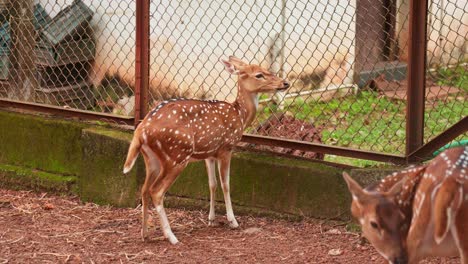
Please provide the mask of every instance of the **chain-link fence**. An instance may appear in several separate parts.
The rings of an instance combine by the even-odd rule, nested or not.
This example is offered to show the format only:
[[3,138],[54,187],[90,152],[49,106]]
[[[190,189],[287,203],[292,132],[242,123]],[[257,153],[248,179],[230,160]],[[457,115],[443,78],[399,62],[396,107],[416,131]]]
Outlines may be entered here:
[[[461,119],[461,117],[468,116],[468,24],[468,2],[460,0],[433,0],[429,2],[427,32],[428,36],[427,41],[428,48],[427,59],[426,108],[424,133],[427,141],[437,136]],[[457,139],[468,139],[468,135],[466,132]]]
[[[6,98],[92,111],[122,113],[117,106],[124,96],[132,93],[134,73],[135,41],[135,26],[134,1],[89,1],[12,0],[1,1],[0,34],[0,78],[1,84],[0,95]],[[125,114],[130,116],[133,107],[128,103]]]
[[[232,54],[250,63],[256,63],[289,80],[293,86],[285,92],[274,95],[260,93],[257,117],[247,133],[335,147],[403,156],[407,142],[407,86],[410,33],[410,0],[378,0],[328,1],[324,0],[240,1],[203,0],[197,1],[163,1],[150,1],[149,12],[149,70],[148,107],[152,107],[162,100],[183,97],[235,101],[237,93],[236,79],[228,74],[219,60]],[[135,113],[136,66],[136,1],[46,0],[0,0],[0,97],[131,117]],[[428,0],[427,30],[426,105],[424,132],[426,143],[468,115],[467,91],[468,87],[466,68],[468,29],[467,2],[460,0]],[[247,146],[289,153],[296,155],[322,159],[323,155],[281,148],[243,144]]]

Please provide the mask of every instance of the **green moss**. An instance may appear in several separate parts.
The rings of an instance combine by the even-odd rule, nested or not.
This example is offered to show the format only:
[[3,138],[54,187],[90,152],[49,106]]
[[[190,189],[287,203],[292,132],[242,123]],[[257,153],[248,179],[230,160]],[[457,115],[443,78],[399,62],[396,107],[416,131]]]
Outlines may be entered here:
[[[0,131],[2,135],[0,147],[0,163],[11,164],[22,167],[37,168],[48,173],[37,172],[31,169],[23,171],[15,169],[15,176],[8,175],[8,179],[24,179],[33,183],[32,186],[44,186],[43,182],[65,184],[66,188],[58,186],[57,188],[69,190],[76,185],[81,199],[102,204],[110,204],[118,206],[135,206],[140,200],[140,189],[145,177],[145,169],[141,156],[128,176],[121,172],[132,136],[132,132],[125,132],[100,126],[4,112],[0,112]],[[231,162],[231,195],[235,207],[253,208],[257,211],[275,211],[290,215],[324,218],[346,218],[349,213],[349,195],[339,169],[320,163],[256,153],[236,152]],[[189,164],[169,190],[169,194],[179,197],[185,197],[200,201],[208,206],[209,194],[208,181],[204,161]],[[55,174],[77,175],[77,184],[68,184],[67,179]],[[221,207],[224,203],[222,191],[218,186],[216,199]],[[10,181],[20,186],[20,182]],[[46,188],[53,188],[52,184]]]
[[[270,217],[279,219],[283,219],[291,221],[299,221],[305,218],[300,215],[298,215],[283,213],[256,207],[235,205],[235,215],[243,215],[263,217]],[[209,208],[209,200],[204,200],[196,199],[172,195],[168,195],[165,199],[165,206],[170,207],[198,210],[202,209],[206,211],[206,217],[208,216]],[[226,213],[224,203],[219,202],[215,205],[216,215],[222,215]]]
[[17,166],[9,165],[0,165],[0,186],[16,189],[21,189],[25,188],[29,189],[50,191],[62,193],[72,193],[77,190],[73,187],[76,182],[76,177],[59,175]]
[[394,166],[390,166],[385,168],[380,167],[374,168],[367,168],[353,169],[348,172],[350,176],[358,182],[363,187],[365,187],[371,184],[380,180],[384,177],[390,174],[403,168],[403,167]]
[[331,168],[333,172],[334,171],[338,171],[338,169],[322,163],[318,162],[312,162],[308,160],[289,158],[261,153],[255,153],[244,151],[234,153],[234,156],[241,159],[254,160],[262,162],[268,164],[280,165],[289,166],[293,166],[299,168],[313,168],[314,170],[325,171],[330,171]]
[[11,164],[35,168],[39,168],[42,170],[62,174],[76,174],[76,172],[81,165],[81,150],[80,146],[81,134],[81,130],[85,125],[78,122],[73,122],[51,119],[29,115],[0,111],[0,134],[2,137],[0,147],[0,163]]
[[118,140],[126,141],[130,141],[133,137],[133,133],[131,132],[120,131],[118,130],[107,127],[91,127],[85,129],[85,132],[95,133],[111,138]]
[[[341,177],[341,170],[324,164],[295,159],[260,154],[246,153],[235,153],[231,162],[231,194],[233,202],[236,206],[254,207],[257,209],[270,210],[289,214],[309,216],[321,218],[345,218],[349,210],[349,199],[346,187]],[[204,162],[196,162],[188,166],[170,189],[169,194],[208,201],[209,197],[208,181]],[[221,188],[217,188],[217,200],[221,205],[224,201]]]
[[112,204],[118,206],[134,206],[138,200],[137,190],[140,182],[137,173],[138,169],[134,168],[129,174],[125,175],[122,172],[123,166],[128,149],[131,133],[129,133],[101,128],[92,128],[88,129],[84,129],[82,134],[83,154],[83,165],[80,171],[79,191],[82,199],[87,201],[91,201],[101,204]]

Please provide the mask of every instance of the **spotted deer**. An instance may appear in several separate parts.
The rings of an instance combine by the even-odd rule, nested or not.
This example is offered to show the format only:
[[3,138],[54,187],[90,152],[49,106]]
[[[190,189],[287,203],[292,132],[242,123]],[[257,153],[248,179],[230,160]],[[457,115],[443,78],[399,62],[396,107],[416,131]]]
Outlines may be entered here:
[[344,178],[352,195],[351,213],[359,221],[363,234],[389,263],[399,264],[406,263],[414,264],[427,257],[436,256],[460,256],[462,264],[468,264],[468,176],[467,172],[468,158],[468,146],[445,150],[431,161],[424,165],[409,168],[389,175],[380,181],[364,189],[347,174],[343,173]]
[[261,92],[274,92],[286,89],[290,86],[288,82],[276,76],[267,70],[257,65],[249,65],[237,58],[230,56],[228,61],[222,60],[226,70],[233,75],[238,75],[238,92],[236,100],[232,103],[213,100],[206,101],[200,100],[178,99],[163,102],[149,112],[136,129],[130,145],[124,168],[124,173],[130,172],[140,151],[143,155],[146,169],[146,176],[142,191],[142,237],[144,241],[147,235],[148,206],[151,199],[159,216],[161,228],[165,237],[174,245],[178,242],[170,227],[163,205],[163,201],[165,193],[189,162],[199,160],[205,160],[209,183],[210,195],[209,225],[213,225],[215,218],[215,193],[217,184],[215,166],[216,161],[218,165],[219,175],[224,196],[227,218],[230,227],[237,228],[238,224],[234,215],[231,202],[229,184],[231,155],[234,147],[240,141],[244,129],[251,124],[256,114],[258,104],[256,95]]

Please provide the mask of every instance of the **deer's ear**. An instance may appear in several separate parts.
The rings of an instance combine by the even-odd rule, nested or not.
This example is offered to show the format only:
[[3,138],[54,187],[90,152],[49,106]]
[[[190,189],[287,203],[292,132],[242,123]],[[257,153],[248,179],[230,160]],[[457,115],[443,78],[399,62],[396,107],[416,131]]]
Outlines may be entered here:
[[222,60],[220,61],[224,64],[226,71],[228,71],[230,74],[237,75],[239,74],[239,70],[237,69],[236,68],[234,64],[229,61]]
[[353,179],[345,172],[343,172],[343,177],[354,200],[360,203],[362,203],[365,199],[366,195],[362,187]]
[[240,59],[234,56],[229,56],[229,61],[234,64],[238,66],[238,67],[245,66],[248,64],[246,63]]
[[447,177],[441,184],[436,187],[433,197],[434,224],[434,238],[438,245],[444,240],[446,236],[450,231],[450,227],[454,225],[456,214],[459,210],[463,202],[464,191],[462,183],[457,182],[454,178]]

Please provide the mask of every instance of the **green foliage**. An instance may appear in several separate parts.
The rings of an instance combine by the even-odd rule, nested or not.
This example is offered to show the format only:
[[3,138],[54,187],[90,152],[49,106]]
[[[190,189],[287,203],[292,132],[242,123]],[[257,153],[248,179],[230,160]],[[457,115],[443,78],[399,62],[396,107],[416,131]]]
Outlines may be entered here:
[[442,67],[437,69],[435,76],[435,80],[438,85],[449,86],[454,86],[462,89],[467,92],[468,90],[468,74],[465,67],[461,65],[456,66],[458,67],[452,68]]
[[[310,121],[316,126],[322,127],[322,141],[326,144],[372,151],[403,155],[405,150],[406,124],[406,101],[393,100],[376,92],[363,90],[357,94],[324,102],[313,99],[294,98],[285,102],[285,109],[298,119]],[[436,136],[468,114],[468,102],[456,97],[450,97],[442,100],[433,101],[426,103],[425,124],[425,142]],[[379,164],[375,162],[327,155],[325,160],[344,163],[362,167]],[[263,115],[277,112],[277,106],[269,105],[263,111]],[[466,86],[466,81],[464,82],[459,78],[457,82]]]

